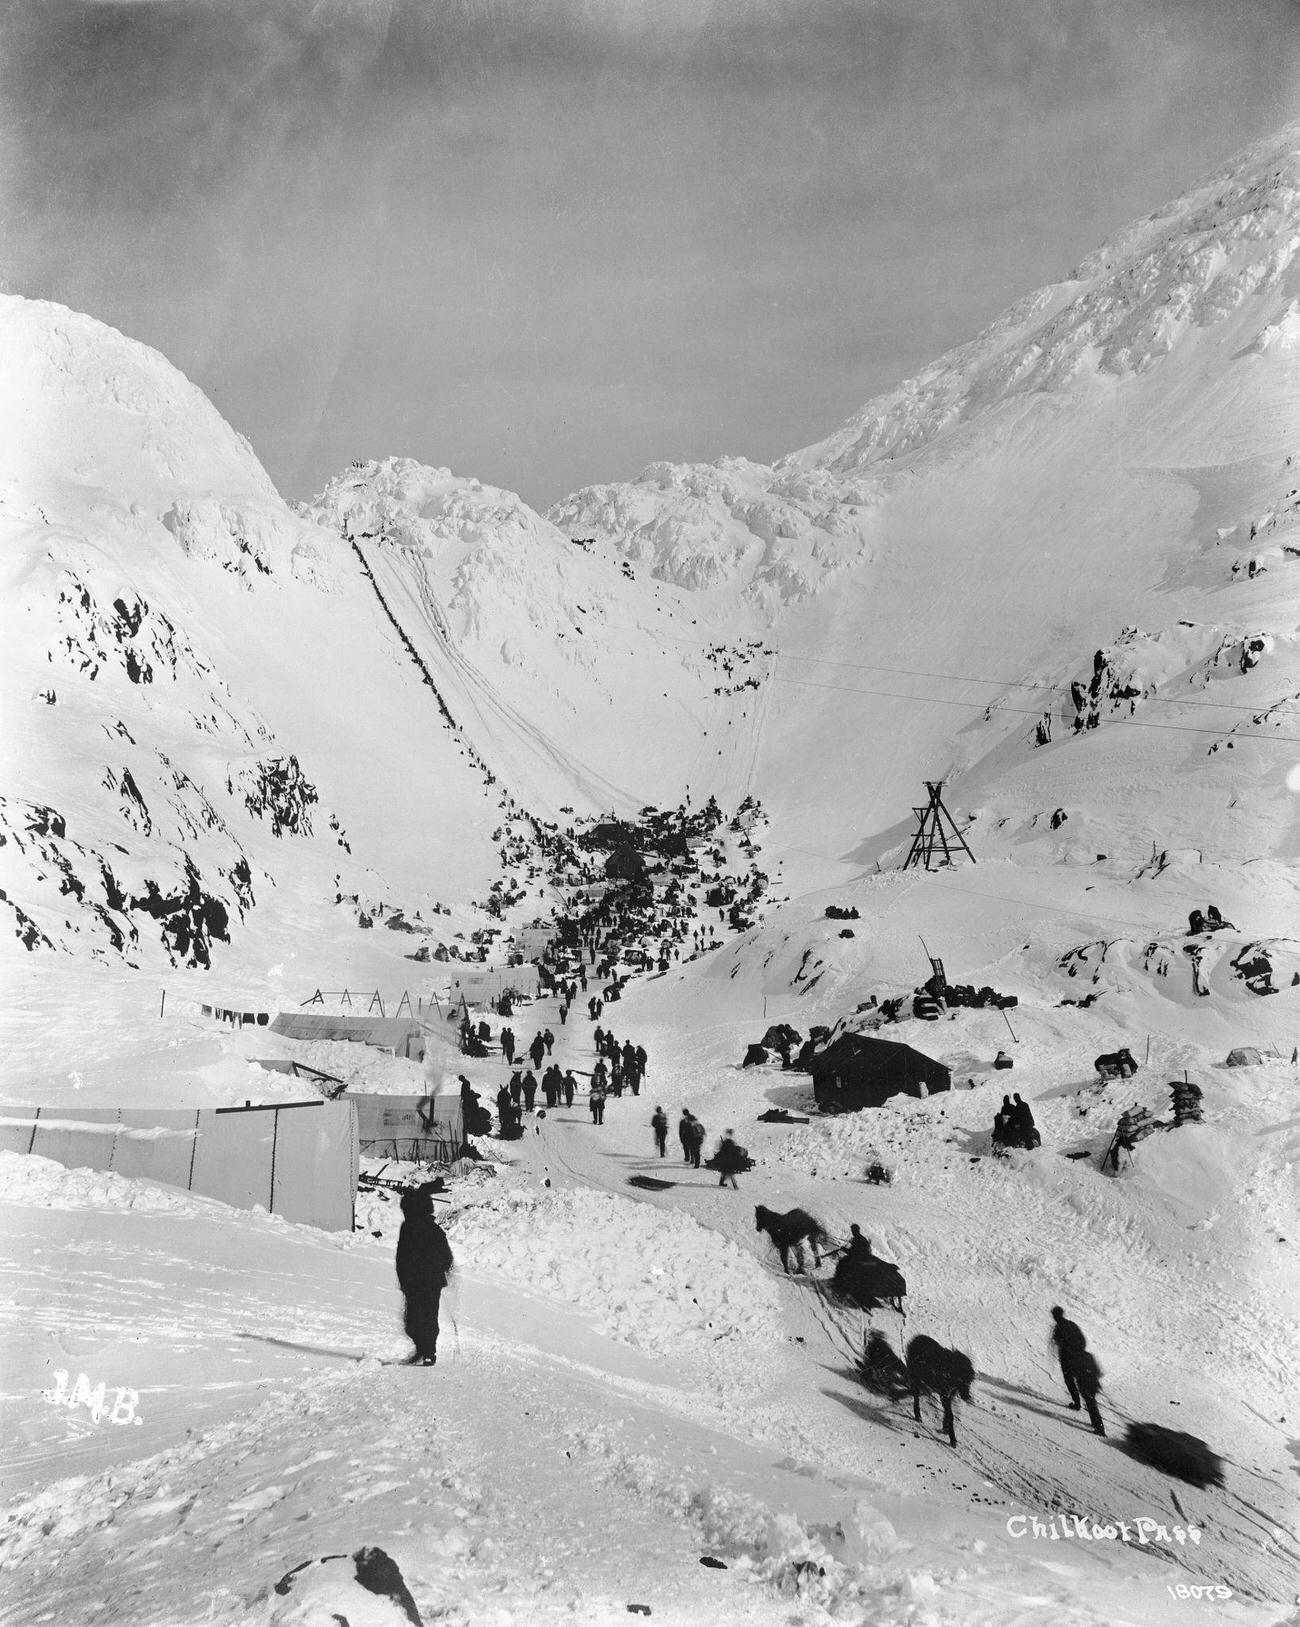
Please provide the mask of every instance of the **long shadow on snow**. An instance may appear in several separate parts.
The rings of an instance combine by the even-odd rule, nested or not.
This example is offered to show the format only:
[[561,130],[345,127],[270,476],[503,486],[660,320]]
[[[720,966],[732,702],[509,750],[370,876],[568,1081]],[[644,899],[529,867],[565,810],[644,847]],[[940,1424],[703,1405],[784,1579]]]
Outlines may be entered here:
[[253,1340],[282,1348],[314,1354],[336,1357],[345,1357],[354,1361],[361,1359],[355,1350],[342,1349],[338,1347],[325,1347],[241,1330],[237,1336],[242,1339]]
[[1055,1404],[1040,1392],[979,1371],[975,1381],[1001,1393],[1001,1398],[1021,1411],[1031,1413],[1074,1430],[1082,1429],[1092,1435],[1091,1425],[1072,1416],[1065,1402]]
[[[917,1425],[912,1415],[910,1394],[896,1403],[882,1396],[874,1401],[823,1387],[821,1393],[842,1406],[860,1421],[880,1427],[896,1435],[933,1434],[936,1439],[943,1439],[937,1424],[932,1429],[924,1417],[926,1408],[923,1404],[923,1421]],[[851,1378],[861,1386],[855,1375],[844,1373],[845,1377]],[[956,1416],[960,1424],[961,1413]]]

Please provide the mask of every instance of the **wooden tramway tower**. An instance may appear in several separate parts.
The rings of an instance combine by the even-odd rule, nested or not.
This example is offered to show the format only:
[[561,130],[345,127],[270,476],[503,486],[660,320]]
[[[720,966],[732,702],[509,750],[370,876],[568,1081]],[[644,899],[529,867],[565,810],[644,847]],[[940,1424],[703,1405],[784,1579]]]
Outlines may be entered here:
[[954,853],[961,851],[975,864],[974,856],[943,802],[942,797],[943,782],[926,782],[930,801],[923,807],[914,807],[913,811],[919,822],[903,869],[922,864],[928,870],[935,866],[952,865]]

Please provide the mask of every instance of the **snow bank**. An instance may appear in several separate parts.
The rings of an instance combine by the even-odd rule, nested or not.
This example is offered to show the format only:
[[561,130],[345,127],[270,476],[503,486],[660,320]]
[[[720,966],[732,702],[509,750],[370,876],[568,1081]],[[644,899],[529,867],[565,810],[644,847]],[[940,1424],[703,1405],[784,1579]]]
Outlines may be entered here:
[[711,1351],[716,1342],[743,1340],[765,1345],[779,1339],[780,1309],[774,1285],[751,1256],[683,1214],[663,1211],[598,1191],[498,1193],[455,1214],[448,1226],[459,1258],[477,1272],[596,1313],[598,1331],[653,1355]]
[[[926,1575],[889,1574],[877,1562],[903,1549],[889,1521],[863,1499],[855,1505],[851,1519],[834,1527],[808,1527],[791,1513],[774,1511],[755,1498],[718,1482],[699,1483],[647,1455],[626,1451],[609,1428],[599,1425],[575,1435],[574,1444],[607,1483],[633,1490],[694,1530],[708,1555],[725,1559],[730,1568],[804,1607],[797,1619],[816,1622],[870,1619],[875,1624],[916,1619],[908,1606],[924,1599],[932,1582]],[[869,1618],[858,1614],[869,1605]]]
[[0,1201],[36,1208],[131,1210],[192,1215],[210,1214],[215,1202],[147,1180],[124,1177],[113,1172],[66,1168],[52,1160],[38,1155],[0,1152]]

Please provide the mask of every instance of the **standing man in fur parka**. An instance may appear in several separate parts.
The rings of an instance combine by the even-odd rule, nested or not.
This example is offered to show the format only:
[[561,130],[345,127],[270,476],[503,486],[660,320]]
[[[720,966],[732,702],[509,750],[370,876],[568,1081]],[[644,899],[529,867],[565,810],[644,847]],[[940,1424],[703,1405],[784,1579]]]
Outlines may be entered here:
[[446,1234],[433,1216],[432,1183],[404,1192],[401,1201],[403,1220],[396,1249],[396,1273],[405,1301],[404,1328],[416,1349],[408,1364],[431,1366],[436,1363],[440,1300],[455,1262]]

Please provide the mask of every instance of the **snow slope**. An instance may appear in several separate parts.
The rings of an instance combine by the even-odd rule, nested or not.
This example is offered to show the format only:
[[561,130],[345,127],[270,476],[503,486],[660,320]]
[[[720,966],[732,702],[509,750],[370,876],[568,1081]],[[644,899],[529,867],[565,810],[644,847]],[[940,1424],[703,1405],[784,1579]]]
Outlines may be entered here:
[[[1088,802],[1108,820],[1119,803],[1135,829],[1131,842],[1247,853],[1294,850],[1294,801],[1282,783],[1296,756],[1295,534],[1300,388],[1293,338],[1300,285],[1300,135],[1294,126],[1094,253],[1065,282],[1028,296],[971,343],[869,405],[829,438],[774,465],[653,466],[635,483],[577,493],[551,516],[672,582],[730,581],[767,612],[778,654],[753,786],[771,811],[778,841],[836,859],[878,856],[878,845],[853,852],[862,836],[906,827],[923,778],[947,777],[966,808],[1014,769],[1035,810]],[[1204,754],[1235,732],[1256,792],[1223,830],[1226,797]],[[1098,650],[1107,655],[1099,735],[1081,763],[1070,685],[1091,686]],[[809,542],[805,528],[861,536],[851,547]],[[1050,719],[1052,744],[1036,757],[1027,747],[1038,719]],[[802,480],[803,519],[784,512]],[[1260,652],[1244,672],[1240,652],[1253,639]],[[1154,756],[1156,775],[1131,772]]]
[[509,493],[403,458],[353,468],[333,481],[305,513],[350,540],[456,718],[462,721],[477,750],[524,804],[552,819],[567,801],[587,812],[633,813],[648,800],[670,800],[694,780],[738,800],[746,794],[748,760],[716,765],[705,740],[724,736],[736,713],[743,730],[746,705],[721,695],[699,618],[730,631],[720,607],[700,607],[686,594],[585,549]]
[[[368,1194],[352,1237],[332,1237],[136,1184],[4,1158],[3,1410],[13,1453],[0,1546],[16,1622],[270,1623],[386,1620],[348,1570],[363,1543],[389,1547],[428,1621],[614,1621],[642,1602],[669,1622],[1181,1622],[1193,1584],[1208,1618],[1272,1624],[1290,1610],[1300,1558],[1295,1499],[1297,1162],[1293,1106],[1300,1005],[1294,766],[1300,760],[1298,280],[1300,129],[1263,143],[816,444],[768,468],[737,457],[578,493],[543,519],[510,494],[400,458],[351,468],[301,511],[282,504],[248,447],[159,355],[59,306],[0,301],[3,753],[0,1070],[10,1100],[198,1103],[296,1098],[307,1086],[255,1064],[290,1055],[370,1089],[413,1089],[415,1064],[283,1043],[210,1014],[406,994],[424,1019],[460,961],[489,956],[559,900],[539,837],[577,815],[758,795],[767,900],[753,927],[630,987],[605,1019],[650,1049],[649,1091],[589,1125],[581,1098],[493,1151],[500,1174],[456,1185],[450,1227],[461,1264],[454,1333],[434,1374],[381,1365],[405,1353],[392,1277],[393,1203]],[[809,1280],[781,1278],[753,1224],[752,1204],[813,1209],[837,1238],[857,1219],[909,1276],[909,1323],[973,1355],[976,1405],[958,1410],[958,1450],[852,1375],[862,1327]],[[808,1107],[807,1076],[736,1066],[770,1021],[859,1027],[926,975],[933,952],[954,979],[1017,994],[1014,1011],[964,1010],[888,1032],[948,1062],[963,1089],[808,1126],[758,1124],[764,1106]],[[652,1103],[735,1127],[759,1160],[738,1194],[651,1154]],[[1079,1316],[1104,1364],[1105,1442],[1068,1412],[1045,1345],[1052,1302]],[[1118,1449],[1125,1422],[1185,1427],[1225,1455],[1222,1492],[1176,1486]],[[1123,1108],[1167,1109],[1168,1083],[1186,1073],[1204,1089],[1205,1124],[1151,1136],[1114,1178],[1097,1167]],[[979,863],[902,872],[923,781],[941,779]],[[1007,1517],[1178,1520],[1183,1541],[1020,1540]],[[1044,1135],[1035,1154],[989,1157],[1003,1048]],[[138,1430],[44,1399],[57,1368],[139,1392]],[[551,1024],[563,1061],[591,1068],[591,1024],[541,1001],[515,1025]],[[466,1071],[490,1101],[503,1069],[434,1044],[431,1072]],[[1091,1059],[1126,1044],[1143,1066],[1132,1080],[1099,1085]],[[1229,925],[1194,935],[1187,916],[1213,901]],[[1260,1048],[1258,1067],[1222,1066],[1236,1044]],[[862,1179],[877,1158],[895,1171],[888,1188]]]

